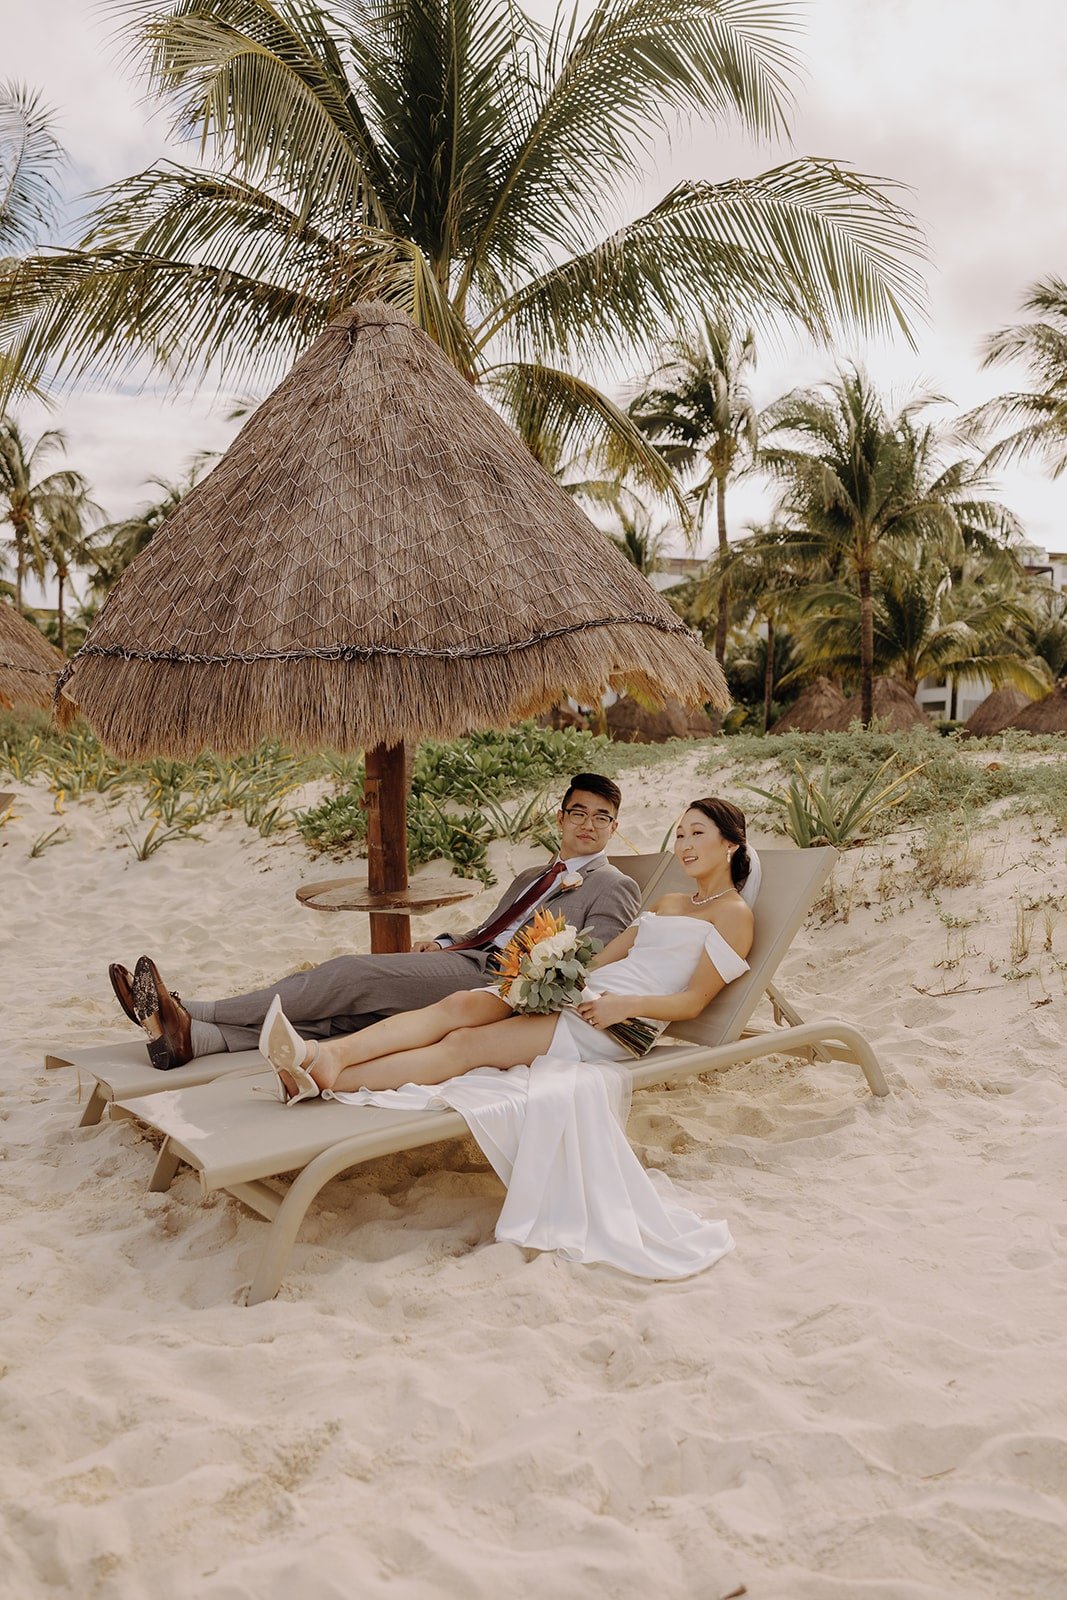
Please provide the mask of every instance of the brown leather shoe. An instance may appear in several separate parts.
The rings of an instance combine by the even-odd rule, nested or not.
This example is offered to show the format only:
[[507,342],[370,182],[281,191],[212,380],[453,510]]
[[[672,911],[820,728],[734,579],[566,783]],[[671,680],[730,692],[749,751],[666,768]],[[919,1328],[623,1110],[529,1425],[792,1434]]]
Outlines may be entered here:
[[167,989],[154,962],[143,954],[135,965],[134,988],[139,994],[143,986],[151,995],[155,1002],[154,1011],[145,1014],[158,1016],[161,1033],[159,1037],[148,1041],[148,1052],[153,1065],[161,1070],[169,1070],[186,1064],[194,1058],[191,1042],[191,1018],[181,1005],[177,996]]
[[133,1022],[139,1024],[140,1020],[135,1009],[132,974],[123,966],[118,964],[110,964],[108,970],[108,975],[114,993],[126,1017]]

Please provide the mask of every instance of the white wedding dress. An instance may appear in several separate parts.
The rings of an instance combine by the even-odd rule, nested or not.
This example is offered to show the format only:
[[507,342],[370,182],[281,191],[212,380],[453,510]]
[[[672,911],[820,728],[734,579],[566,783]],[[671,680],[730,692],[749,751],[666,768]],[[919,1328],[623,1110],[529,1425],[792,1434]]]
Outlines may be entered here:
[[[559,1253],[571,1261],[606,1263],[639,1277],[678,1279],[708,1268],[734,1247],[726,1222],[704,1220],[682,1204],[667,1176],[643,1168],[624,1136],[630,1097],[629,1056],[611,1037],[568,1012],[558,1016],[551,1046],[528,1067],[480,1068],[440,1084],[334,1094],[339,1101],[403,1110],[451,1107],[459,1112],[508,1191],[496,1228],[496,1239]],[[637,919],[637,937],[627,957],[591,973],[588,994],[671,994],[685,988],[705,950],[725,983],[749,969],[715,927],[693,916],[645,913]]]

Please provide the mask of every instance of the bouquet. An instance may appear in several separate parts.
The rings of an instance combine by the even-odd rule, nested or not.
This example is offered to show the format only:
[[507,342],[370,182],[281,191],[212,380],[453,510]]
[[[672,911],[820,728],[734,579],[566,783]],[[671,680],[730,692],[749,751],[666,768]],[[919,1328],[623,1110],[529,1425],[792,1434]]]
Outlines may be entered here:
[[[516,1014],[550,1014],[573,1008],[584,989],[590,961],[602,946],[596,937],[567,923],[563,915],[540,909],[527,927],[520,930],[499,954],[492,969],[502,998],[506,999]],[[642,1020],[630,1018],[604,1029],[634,1057],[644,1056],[658,1036],[658,1031]]]

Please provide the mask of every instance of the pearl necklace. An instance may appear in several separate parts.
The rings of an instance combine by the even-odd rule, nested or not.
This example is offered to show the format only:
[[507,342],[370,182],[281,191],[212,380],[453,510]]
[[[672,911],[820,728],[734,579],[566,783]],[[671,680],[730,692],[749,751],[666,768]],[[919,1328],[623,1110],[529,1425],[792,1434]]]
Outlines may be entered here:
[[706,905],[721,897],[733,891],[733,884],[729,887],[710,896],[701,899],[694,893],[690,898],[693,905],[698,907]]

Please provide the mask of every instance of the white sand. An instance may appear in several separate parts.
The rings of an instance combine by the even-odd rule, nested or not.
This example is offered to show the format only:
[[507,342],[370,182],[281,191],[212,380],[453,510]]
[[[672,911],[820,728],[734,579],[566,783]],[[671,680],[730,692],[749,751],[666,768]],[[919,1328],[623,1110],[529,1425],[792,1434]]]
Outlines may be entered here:
[[[738,1251],[709,1273],[678,1285],[647,1284],[492,1242],[501,1189],[472,1145],[453,1144],[377,1164],[331,1186],[307,1222],[279,1299],[250,1310],[236,1303],[251,1275],[264,1225],[228,1197],[204,1201],[187,1171],[166,1196],[145,1193],[154,1149],[132,1123],[78,1130],[76,1074],[42,1069],[45,1044],[100,1041],[124,1029],[107,987],[106,962],[150,951],[186,994],[224,993],[360,945],[364,920],[298,909],[295,884],[336,870],[308,860],[299,842],[265,843],[231,821],[136,864],[100,800],[53,819],[45,791],[28,787],[0,836],[4,1029],[0,1335],[0,1592],[17,1600],[48,1596],[474,1600],[511,1596],[708,1600],[739,1593],[764,1600],[1060,1600],[1067,1593],[1065,1337],[1067,845],[1061,833],[1008,821],[975,840],[981,883],[924,897],[911,874],[911,834],[844,857],[835,877],[839,919],[811,922],[783,971],[802,1011],[839,1013],[865,1026],[883,1055],[894,1093],[876,1104],[851,1068],[772,1061],[636,1100],[630,1133],[640,1151],[731,1222]],[[653,849],[693,784],[689,763],[629,776],[625,831],[636,846]],[[1033,914],[1029,955],[1009,954],[1020,908],[1044,895],[1056,903]],[[61,819],[72,837],[31,861],[29,844]],[[497,860],[501,876],[531,858],[525,850]]]

